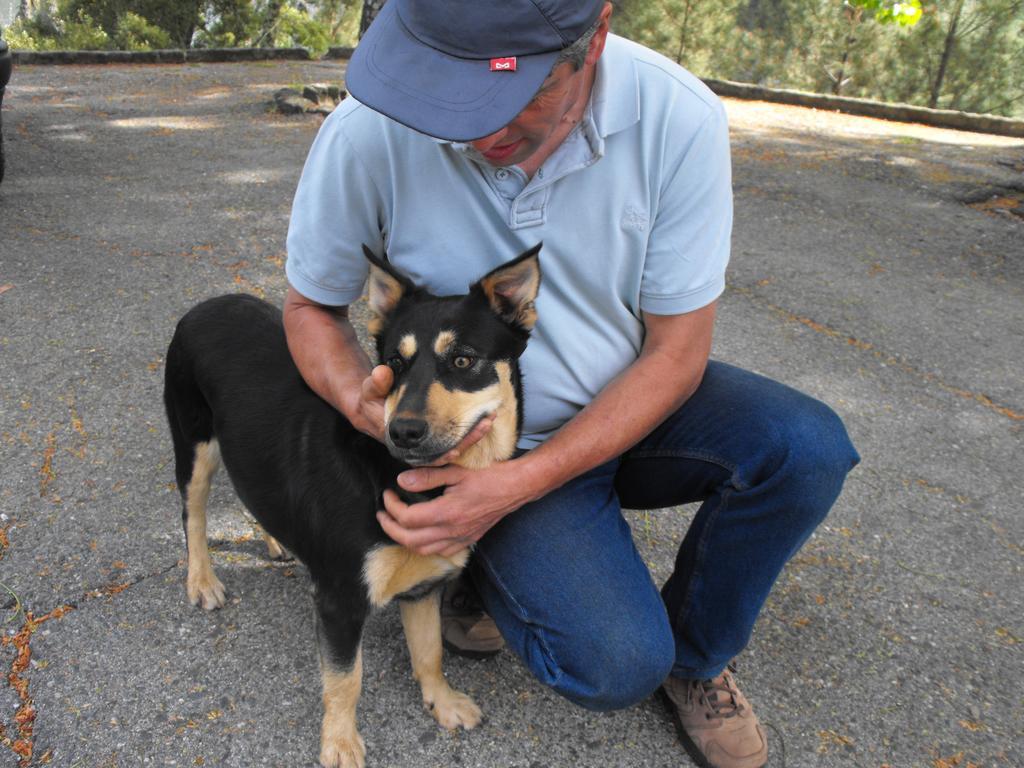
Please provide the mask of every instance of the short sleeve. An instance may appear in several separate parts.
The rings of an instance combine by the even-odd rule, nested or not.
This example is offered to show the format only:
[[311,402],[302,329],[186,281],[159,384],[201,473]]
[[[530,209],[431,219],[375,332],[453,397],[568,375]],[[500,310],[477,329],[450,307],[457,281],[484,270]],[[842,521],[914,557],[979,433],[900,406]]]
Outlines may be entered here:
[[715,99],[708,114],[679,158],[675,167],[668,170],[662,183],[657,209],[647,246],[641,290],[640,306],[643,311],[660,315],[682,314],[707,306],[721,294],[725,286],[725,270],[729,260],[733,209],[728,125],[724,107]]
[[294,197],[287,240],[286,274],[290,284],[302,295],[323,305],[338,306],[350,304],[361,296],[368,266],[362,251],[363,243],[378,254],[384,250],[381,222],[383,218],[383,202],[376,183],[350,137],[346,133],[346,117],[351,117],[351,112],[340,107],[324,123],[310,150]]

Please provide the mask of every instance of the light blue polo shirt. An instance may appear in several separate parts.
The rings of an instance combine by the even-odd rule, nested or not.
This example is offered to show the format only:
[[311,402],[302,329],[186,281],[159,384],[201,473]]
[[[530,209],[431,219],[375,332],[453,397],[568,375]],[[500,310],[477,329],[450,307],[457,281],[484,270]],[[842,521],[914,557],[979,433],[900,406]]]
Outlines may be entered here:
[[426,137],[348,98],[325,121],[311,149],[294,200],[287,244],[286,276],[297,292],[324,305],[349,305],[361,296],[367,272],[361,244],[387,256],[409,277],[438,295],[464,293],[477,278],[541,241],[542,286],[537,302],[538,322],[523,359],[525,414],[521,448],[534,448],[591,401],[606,384],[638,357],[644,338],[642,312],[660,315],[682,314],[708,305],[722,293],[730,246],[732,200],[727,121],[721,102],[695,77],[666,58],[612,34],[599,61],[592,97],[583,121],[529,181],[519,168],[496,168],[477,158],[472,148]]

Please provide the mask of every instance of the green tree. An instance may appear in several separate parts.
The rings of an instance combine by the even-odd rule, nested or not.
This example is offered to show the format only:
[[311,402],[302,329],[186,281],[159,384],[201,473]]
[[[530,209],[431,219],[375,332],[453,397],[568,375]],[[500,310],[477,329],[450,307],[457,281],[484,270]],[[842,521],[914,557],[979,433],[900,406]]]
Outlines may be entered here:
[[205,47],[242,47],[250,45],[260,26],[255,6],[250,0],[210,0],[205,8],[203,28],[199,31],[196,43]]
[[387,0],[364,0],[362,10],[359,33],[360,40],[378,13]]
[[127,13],[132,13],[165,31],[171,46],[185,48],[190,47],[193,36],[201,23],[201,13],[205,4],[204,0],[65,0],[59,7],[61,17],[69,19],[87,17],[95,21],[111,39],[116,37],[120,19]]
[[945,21],[946,31],[938,64],[929,94],[929,106],[940,106],[945,94],[949,107],[956,109],[1000,111],[1022,103],[1021,83],[1024,66],[1024,2],[1020,0],[978,0],[971,2],[956,0]]
[[144,50],[165,49],[171,47],[170,37],[167,32],[138,15],[129,11],[119,17],[114,42],[117,48],[121,50]]
[[884,25],[893,24],[907,27],[916,25],[922,14],[920,0],[843,0],[842,11],[848,25],[843,41],[842,53],[837,72],[829,74],[833,81],[832,92],[836,95],[840,95],[842,88],[848,81],[846,75],[851,58],[851,54],[859,41],[859,31],[866,16]]

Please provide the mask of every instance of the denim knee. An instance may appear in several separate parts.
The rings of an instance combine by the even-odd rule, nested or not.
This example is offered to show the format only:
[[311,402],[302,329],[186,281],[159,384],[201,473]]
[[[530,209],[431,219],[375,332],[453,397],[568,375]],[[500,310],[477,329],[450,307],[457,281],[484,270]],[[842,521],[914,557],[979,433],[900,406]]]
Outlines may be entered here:
[[790,463],[798,473],[819,480],[824,479],[841,484],[849,472],[860,460],[841,419],[831,408],[822,402],[807,398],[808,402],[787,420],[786,434],[790,442]]
[[781,494],[794,513],[802,513],[812,527],[825,517],[840,492],[846,475],[861,461],[841,419],[829,406],[812,398],[794,392],[783,413],[769,413],[766,431],[771,437],[762,444],[766,447],[752,483],[762,487],[758,490]]
[[[661,631],[645,634],[641,632],[615,637],[590,638],[589,647],[577,649],[572,655],[570,662],[558,667],[555,677],[550,683],[554,690],[580,706],[595,711],[608,711],[627,708],[642,702],[657,690],[672,670],[675,659],[675,643],[670,629],[666,626]],[[594,647],[593,641],[601,641],[600,647]]]

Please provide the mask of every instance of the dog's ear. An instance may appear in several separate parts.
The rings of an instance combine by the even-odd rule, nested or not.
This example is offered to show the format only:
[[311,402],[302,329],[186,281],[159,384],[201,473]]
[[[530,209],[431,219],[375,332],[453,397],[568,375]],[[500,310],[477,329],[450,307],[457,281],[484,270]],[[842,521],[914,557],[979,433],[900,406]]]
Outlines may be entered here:
[[363,252],[369,263],[369,272],[367,282],[368,301],[371,317],[367,324],[367,329],[372,336],[378,336],[383,329],[385,320],[398,304],[403,296],[412,290],[413,285],[409,279],[397,271],[387,260],[386,253],[383,259],[378,257],[363,243]]
[[538,255],[543,244],[539,243],[513,260],[490,272],[474,286],[483,292],[493,310],[505,321],[528,332],[532,330],[536,321],[535,300],[539,291],[541,276]]

